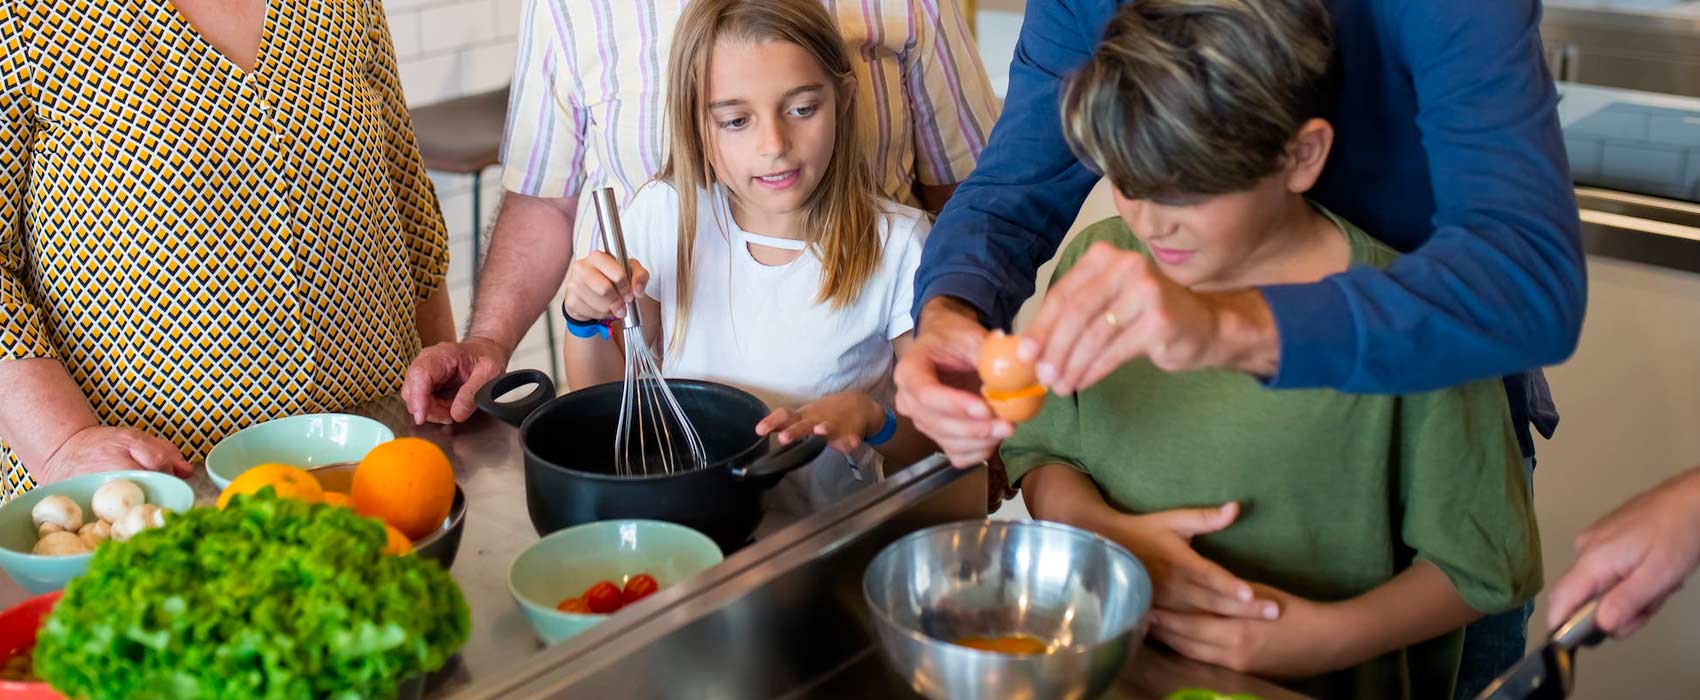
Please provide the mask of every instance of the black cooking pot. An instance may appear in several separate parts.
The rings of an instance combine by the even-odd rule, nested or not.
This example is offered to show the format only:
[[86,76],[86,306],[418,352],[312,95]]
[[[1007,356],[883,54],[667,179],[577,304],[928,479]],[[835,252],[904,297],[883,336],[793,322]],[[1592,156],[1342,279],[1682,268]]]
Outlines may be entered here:
[[[619,382],[589,387],[556,398],[553,383],[544,372],[523,369],[498,377],[480,389],[476,401],[481,410],[518,427],[523,451],[527,508],[535,529],[541,535],[574,525],[603,520],[636,518],[661,520],[688,526],[709,536],[728,553],[746,544],[762,518],[761,491],[777,483],[784,474],[814,461],[827,445],[818,435],[770,451],[768,438],[755,435],[754,426],[771,412],[761,400],[739,389],[713,382],[667,379],[667,384],[701,437],[709,463],[707,468],[668,474],[626,476],[614,474],[614,439],[621,408],[623,385]],[[536,387],[516,401],[499,402],[494,399],[528,384]]]

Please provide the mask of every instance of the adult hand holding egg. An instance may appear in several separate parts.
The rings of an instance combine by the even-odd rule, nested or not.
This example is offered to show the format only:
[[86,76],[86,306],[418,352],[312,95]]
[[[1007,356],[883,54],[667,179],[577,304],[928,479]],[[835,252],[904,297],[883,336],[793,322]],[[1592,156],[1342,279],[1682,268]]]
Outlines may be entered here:
[[1213,367],[1234,369],[1262,376],[1273,375],[1278,365],[1280,349],[1274,321],[1266,302],[1257,290],[1215,292],[1190,289],[1170,279],[1144,255],[1100,242],[1048,290],[1037,316],[1024,334],[1020,357],[1036,363],[1039,380],[1056,393],[1065,395],[1091,386],[1127,362],[1144,356],[1164,371],[1179,372]]
[[974,311],[964,303],[944,296],[928,301],[920,316],[913,344],[901,354],[894,372],[894,380],[897,387],[896,410],[911,419],[916,428],[932,439],[956,467],[968,467],[984,462],[992,456],[1000,442],[1013,433],[1013,425],[997,417],[988,403],[978,392],[981,386],[977,368],[987,330],[979,322]]

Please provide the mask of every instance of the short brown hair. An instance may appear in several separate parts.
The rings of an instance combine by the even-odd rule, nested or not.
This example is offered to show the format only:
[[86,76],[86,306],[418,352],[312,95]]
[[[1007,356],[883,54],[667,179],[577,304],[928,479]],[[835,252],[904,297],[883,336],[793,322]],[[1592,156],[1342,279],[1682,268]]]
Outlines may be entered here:
[[1113,16],[1089,62],[1068,79],[1062,101],[1063,129],[1071,147],[1084,162],[1106,176],[1124,196],[1134,199],[1168,196],[1223,194],[1247,189],[1283,167],[1287,144],[1306,120],[1314,116],[1333,53],[1327,13],[1318,0],[1139,0],[1127,3]]

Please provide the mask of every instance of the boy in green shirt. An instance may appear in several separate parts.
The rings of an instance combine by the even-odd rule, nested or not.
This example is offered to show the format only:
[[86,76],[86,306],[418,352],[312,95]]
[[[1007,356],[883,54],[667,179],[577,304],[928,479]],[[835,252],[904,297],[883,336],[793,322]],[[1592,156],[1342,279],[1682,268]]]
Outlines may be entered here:
[[[1124,544],[1152,569],[1158,596],[1151,634],[1185,655],[1285,680],[1303,692],[1325,698],[1444,698],[1452,696],[1464,626],[1481,615],[1520,606],[1540,587],[1539,544],[1525,476],[1502,387],[1491,381],[1406,397],[1352,395],[1326,390],[1273,392],[1245,374],[1216,370],[1171,374],[1139,359],[1078,394],[1054,397],[1002,447],[1002,456],[1034,516],[1084,526]],[[1133,249],[1173,283],[1203,291],[1316,281],[1355,265],[1386,266],[1397,253],[1303,196],[1320,174],[1334,135],[1313,107],[1331,57],[1326,13],[1316,0],[1143,0],[1122,6],[1091,60],[1069,83],[1063,99],[1064,127],[1077,152],[1111,179],[1120,216],[1089,227],[1063,254],[1054,277],[1061,278],[1081,257]]]

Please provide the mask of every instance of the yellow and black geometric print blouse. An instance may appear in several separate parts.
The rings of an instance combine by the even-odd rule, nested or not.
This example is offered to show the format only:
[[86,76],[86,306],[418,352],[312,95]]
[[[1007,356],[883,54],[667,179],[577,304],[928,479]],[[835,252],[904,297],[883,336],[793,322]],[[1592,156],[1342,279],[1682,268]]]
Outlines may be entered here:
[[[419,349],[414,307],[439,287],[448,264],[447,234],[407,116],[384,11],[379,0],[268,0],[257,66],[245,73],[202,38],[168,0],[0,0],[0,361],[41,356],[61,360],[105,424],[142,428],[174,443],[196,462],[223,436],[267,418],[346,407],[396,392],[407,364]],[[32,486],[28,473],[2,445],[3,500]]]

